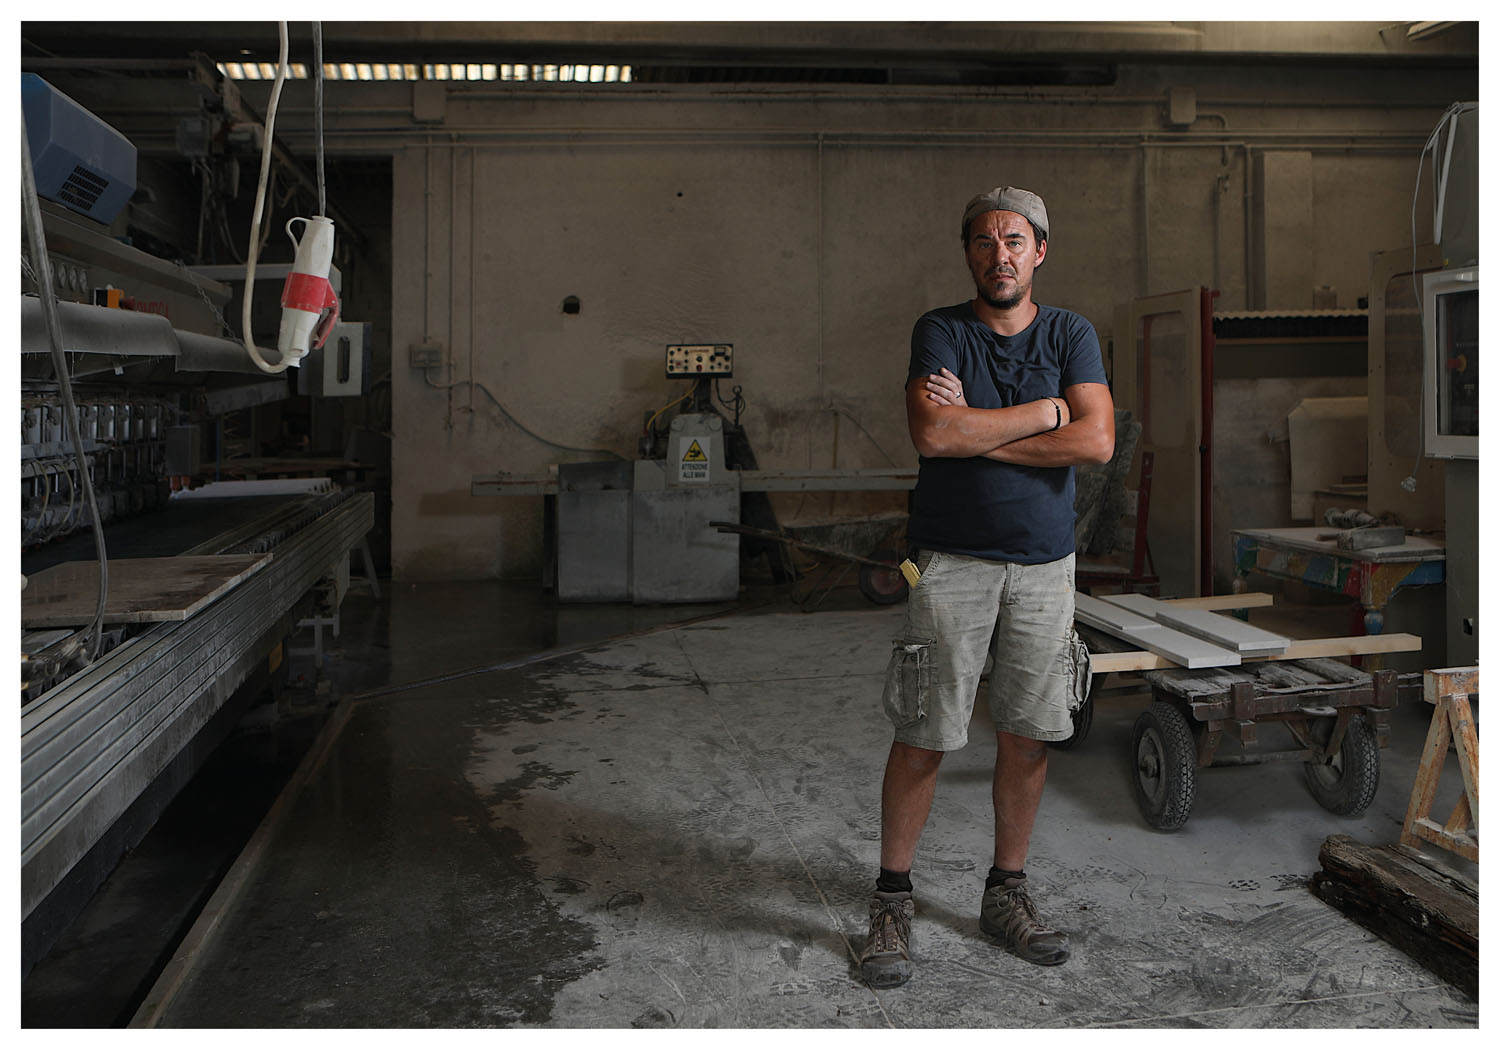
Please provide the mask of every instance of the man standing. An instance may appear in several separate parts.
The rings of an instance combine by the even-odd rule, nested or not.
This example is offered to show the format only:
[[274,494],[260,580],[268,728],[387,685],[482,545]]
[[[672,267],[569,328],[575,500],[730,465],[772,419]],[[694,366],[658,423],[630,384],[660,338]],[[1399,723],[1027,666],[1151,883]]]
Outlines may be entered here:
[[987,653],[993,656],[988,701],[998,745],[993,779],[994,855],[981,903],[980,928],[1025,960],[1053,966],[1069,958],[1067,937],[1041,922],[1028,893],[1024,865],[1046,774],[1047,743],[1072,735],[1071,711],[1087,689],[1087,655],[1074,630],[1073,464],[1108,462],[1114,448],[1114,411],[1096,332],[1081,316],[1032,301],[1032,277],[1047,255],[1049,224],[1043,200],[1025,189],[998,187],[971,199],[962,216],[962,246],[978,293],[972,301],[926,313],[914,326],[906,394],[909,431],[921,460],[907,534],[922,578],[911,590],[905,627],[889,665],[882,705],[896,729],[883,780],[881,870],[870,906],[870,935],[860,958],[862,977],[875,988],[899,986],[911,977],[912,860],[932,802],[943,753],[963,747]]

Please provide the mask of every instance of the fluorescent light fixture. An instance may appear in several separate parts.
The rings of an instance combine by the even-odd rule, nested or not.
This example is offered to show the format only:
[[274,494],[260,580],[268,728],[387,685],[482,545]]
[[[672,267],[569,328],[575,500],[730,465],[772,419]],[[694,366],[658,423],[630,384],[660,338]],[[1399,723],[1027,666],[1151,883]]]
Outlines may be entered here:
[[1407,30],[1407,39],[1416,40],[1435,35],[1453,27],[1458,23],[1452,21],[1421,21],[1410,23]]
[[[625,65],[474,63],[324,63],[323,76],[327,80],[366,81],[376,80],[533,81],[564,83],[628,83],[631,79],[631,66]],[[217,63],[219,73],[231,80],[273,80],[276,74],[276,63],[236,62]],[[287,79],[309,79],[310,71],[303,63],[289,63]],[[1452,23],[1420,23],[1446,26]]]

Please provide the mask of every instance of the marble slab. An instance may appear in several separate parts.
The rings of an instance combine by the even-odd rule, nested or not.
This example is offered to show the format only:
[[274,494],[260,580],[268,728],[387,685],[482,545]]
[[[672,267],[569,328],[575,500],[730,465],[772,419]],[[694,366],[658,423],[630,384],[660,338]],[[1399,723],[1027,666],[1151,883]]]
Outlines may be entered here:
[[[184,620],[271,561],[271,553],[188,556],[108,560],[105,624],[142,623]],[[96,561],[72,561],[52,566],[29,576],[21,594],[21,621],[24,628],[83,626],[91,622],[97,611],[99,571]]]

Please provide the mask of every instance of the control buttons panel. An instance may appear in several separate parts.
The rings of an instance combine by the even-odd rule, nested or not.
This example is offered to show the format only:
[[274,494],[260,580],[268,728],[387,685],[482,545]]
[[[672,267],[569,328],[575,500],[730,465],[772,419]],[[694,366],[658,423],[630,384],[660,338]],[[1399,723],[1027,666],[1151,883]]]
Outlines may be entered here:
[[666,346],[666,374],[668,378],[691,377],[729,377],[733,375],[733,346],[729,344],[678,344]]

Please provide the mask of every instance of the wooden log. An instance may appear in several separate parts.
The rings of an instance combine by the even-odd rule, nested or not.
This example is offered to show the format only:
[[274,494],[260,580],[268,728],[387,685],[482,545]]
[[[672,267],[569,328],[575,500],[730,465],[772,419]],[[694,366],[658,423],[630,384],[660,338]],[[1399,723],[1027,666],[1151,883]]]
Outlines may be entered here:
[[1309,888],[1319,897],[1398,948],[1478,1001],[1478,885],[1426,855],[1405,845],[1369,846],[1341,833],[1326,838],[1318,856],[1323,870],[1314,874]]

